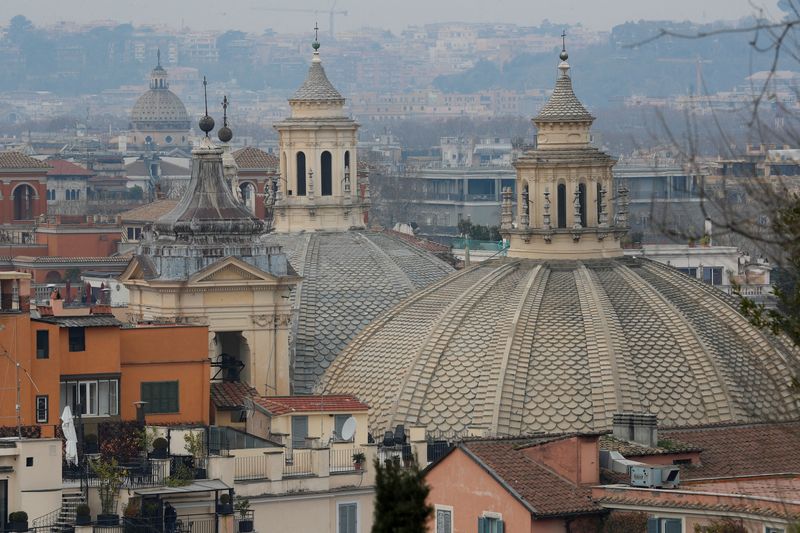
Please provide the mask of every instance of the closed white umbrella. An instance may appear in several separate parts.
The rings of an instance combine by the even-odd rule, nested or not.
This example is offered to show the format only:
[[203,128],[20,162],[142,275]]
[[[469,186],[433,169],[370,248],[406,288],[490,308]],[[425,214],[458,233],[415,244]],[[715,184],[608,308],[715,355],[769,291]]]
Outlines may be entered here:
[[62,430],[66,443],[65,458],[67,462],[72,464],[77,465],[78,461],[77,444],[77,436],[71,408],[66,406],[61,416],[62,424]]

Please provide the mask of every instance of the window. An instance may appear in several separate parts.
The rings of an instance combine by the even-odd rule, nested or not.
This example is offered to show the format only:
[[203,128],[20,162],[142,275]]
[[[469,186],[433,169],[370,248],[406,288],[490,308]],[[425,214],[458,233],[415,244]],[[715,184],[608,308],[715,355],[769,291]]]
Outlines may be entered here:
[[559,184],[557,187],[557,228],[566,228],[566,213],[567,206],[566,197],[566,186],[563,184]]
[[308,435],[308,416],[293,416],[291,420],[291,432],[292,448],[294,449],[306,447],[306,439]]
[[49,359],[49,330],[36,330],[36,359]]
[[324,196],[332,195],[332,154],[328,151],[323,151],[321,155],[321,194]]
[[586,190],[585,184],[581,183],[578,186],[579,209],[580,217],[580,223],[583,228],[587,227]]
[[478,518],[478,533],[504,533],[504,524],[501,518],[497,516],[483,516]]
[[339,503],[337,506],[338,515],[337,524],[337,533],[358,533],[357,514],[358,507],[356,502],[349,502],[347,503]]
[[85,328],[81,327],[68,327],[69,343],[69,352],[80,352],[85,351]]
[[780,528],[776,528],[767,526],[765,526],[765,533],[784,533],[784,529]]
[[452,533],[452,507],[445,507],[435,506],[435,533]]
[[662,518],[652,517],[648,519],[647,533],[682,533],[682,520],[679,518]]
[[47,394],[40,396],[36,396],[36,423],[47,423],[49,416],[49,403]]
[[722,267],[703,267],[703,282],[714,285],[722,285],[722,275],[723,271]]
[[697,268],[677,268],[678,271],[689,276],[693,278],[697,278]]
[[141,382],[141,401],[147,402],[144,407],[146,413],[175,413],[179,412],[179,381],[166,381],[164,382]]
[[[343,427],[345,423],[351,416],[350,414],[343,414],[339,415],[335,415],[334,420],[334,427],[335,439],[338,441],[344,441],[342,434]],[[349,441],[353,441],[352,437]]]
[[306,160],[304,152],[298,152],[296,155],[296,194],[299,196],[306,196]]
[[119,383],[117,379],[98,379],[96,380],[62,381],[60,393],[60,410],[69,405],[75,415],[79,412],[84,416],[118,416]]

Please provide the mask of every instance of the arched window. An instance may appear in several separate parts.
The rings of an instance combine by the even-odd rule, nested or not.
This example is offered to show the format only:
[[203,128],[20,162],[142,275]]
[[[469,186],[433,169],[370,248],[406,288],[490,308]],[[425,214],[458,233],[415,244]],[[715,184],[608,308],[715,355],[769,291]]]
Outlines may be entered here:
[[603,210],[602,200],[602,184],[598,182],[596,192],[596,199],[597,219],[599,225],[601,218],[601,214]]
[[306,196],[306,160],[304,152],[298,152],[296,156],[296,194],[299,196]]
[[579,210],[580,208],[580,223],[582,227],[587,227],[587,216],[586,193],[586,185],[583,183],[578,184]]
[[35,197],[35,192],[33,188],[25,183],[15,188],[13,194],[14,220],[30,220],[34,219],[33,204]]
[[321,194],[324,196],[332,195],[332,154],[328,151],[323,151],[321,155]]
[[344,162],[345,172],[348,172],[350,168],[350,155],[349,151],[345,151],[344,156]]
[[566,188],[565,184],[559,184],[557,187],[557,228],[567,228],[566,215],[567,204],[566,197]]
[[244,182],[239,185],[242,199],[244,203],[247,208],[251,213],[255,214],[255,202],[256,196],[255,191],[256,191],[255,187],[252,183],[248,182]]

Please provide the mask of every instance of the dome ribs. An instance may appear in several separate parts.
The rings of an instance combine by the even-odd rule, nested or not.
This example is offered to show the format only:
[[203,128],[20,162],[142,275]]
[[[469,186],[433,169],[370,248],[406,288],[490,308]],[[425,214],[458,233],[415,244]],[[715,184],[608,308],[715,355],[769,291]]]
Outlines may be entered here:
[[517,305],[504,340],[501,335],[496,336],[503,345],[500,369],[496,381],[493,397],[486,399],[491,402],[492,414],[490,421],[490,433],[495,435],[512,434],[523,434],[522,414],[524,409],[529,362],[533,341],[533,332],[538,319],[538,314],[549,273],[542,265],[537,265],[529,271],[522,295]]
[[[434,391],[434,383],[425,378],[429,376],[436,376],[437,368],[446,348],[450,345],[460,326],[470,312],[494,287],[500,281],[517,269],[519,261],[504,264],[498,268],[492,269],[473,284],[469,289],[464,291],[448,305],[435,326],[421,344],[402,381],[400,393],[395,401],[394,411],[399,420],[418,421],[423,413],[426,397],[429,391]],[[464,418],[460,420],[447,416],[448,420],[432,420],[441,430],[463,430],[472,424]],[[400,422],[394,419],[389,422],[391,426]],[[461,406],[463,414],[468,411]],[[458,391],[449,391],[451,395]]]
[[599,281],[585,265],[581,265],[575,272],[576,281],[584,322],[584,329],[587,342],[587,360],[593,383],[598,384],[592,388],[593,429],[606,429],[611,427],[611,415],[616,412],[633,412],[641,409],[641,398],[633,377],[629,373],[629,367],[625,360],[624,354],[626,349],[623,335],[613,308],[599,285]]
[[738,408],[740,415],[748,419],[782,419],[797,417],[794,393],[789,386],[792,374],[789,369],[790,364],[783,353],[778,351],[780,358],[771,356],[776,350],[765,334],[753,326],[728,302],[732,300],[715,289],[695,280],[688,279],[682,274],[669,268],[647,261],[641,269],[641,276],[666,295],[686,317],[687,322],[696,325],[700,336],[710,347],[714,357],[714,363],[722,369],[720,375],[728,385],[733,397],[732,404]]
[[[676,356],[669,360],[665,358],[661,365],[653,368],[645,361],[638,367],[654,374],[645,377],[651,383],[653,377],[659,378],[659,385],[675,389],[677,385],[683,386],[685,394],[659,394],[658,405],[652,405],[651,409],[655,408],[662,419],[681,424],[689,423],[695,419],[699,422],[723,422],[731,420],[734,416],[730,408],[734,402],[723,377],[713,363],[714,359],[703,339],[673,304],[650,283],[631,269],[621,265],[614,271],[659,319],[661,329],[667,326],[670,331],[659,333],[650,328],[654,336],[641,339],[646,342],[663,343],[667,340],[660,335],[667,333],[671,343],[677,351]],[[692,396],[701,398],[702,405],[697,405]],[[648,320],[647,316],[643,314],[639,320]],[[667,360],[671,366],[665,367]],[[647,400],[653,400],[645,394]]]

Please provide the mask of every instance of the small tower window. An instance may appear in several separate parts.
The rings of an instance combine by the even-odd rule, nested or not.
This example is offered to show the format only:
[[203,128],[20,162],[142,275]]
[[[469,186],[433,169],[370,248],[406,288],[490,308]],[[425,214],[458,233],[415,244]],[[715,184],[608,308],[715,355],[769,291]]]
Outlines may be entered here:
[[321,155],[321,194],[324,196],[332,195],[332,154],[328,151],[323,151]]
[[344,156],[344,162],[345,172],[348,172],[350,168],[350,155],[349,151],[345,151]]
[[299,196],[306,196],[306,160],[304,152],[298,152],[296,156],[296,194]]
[[587,216],[586,193],[586,185],[583,183],[578,184],[579,207],[580,211],[580,223],[583,228],[587,227]]
[[596,190],[596,200],[597,220],[599,225],[601,219],[601,214],[603,209],[602,202],[602,184],[598,182]]
[[567,228],[566,215],[567,204],[566,197],[566,187],[563,183],[558,185],[557,190],[557,228]]

